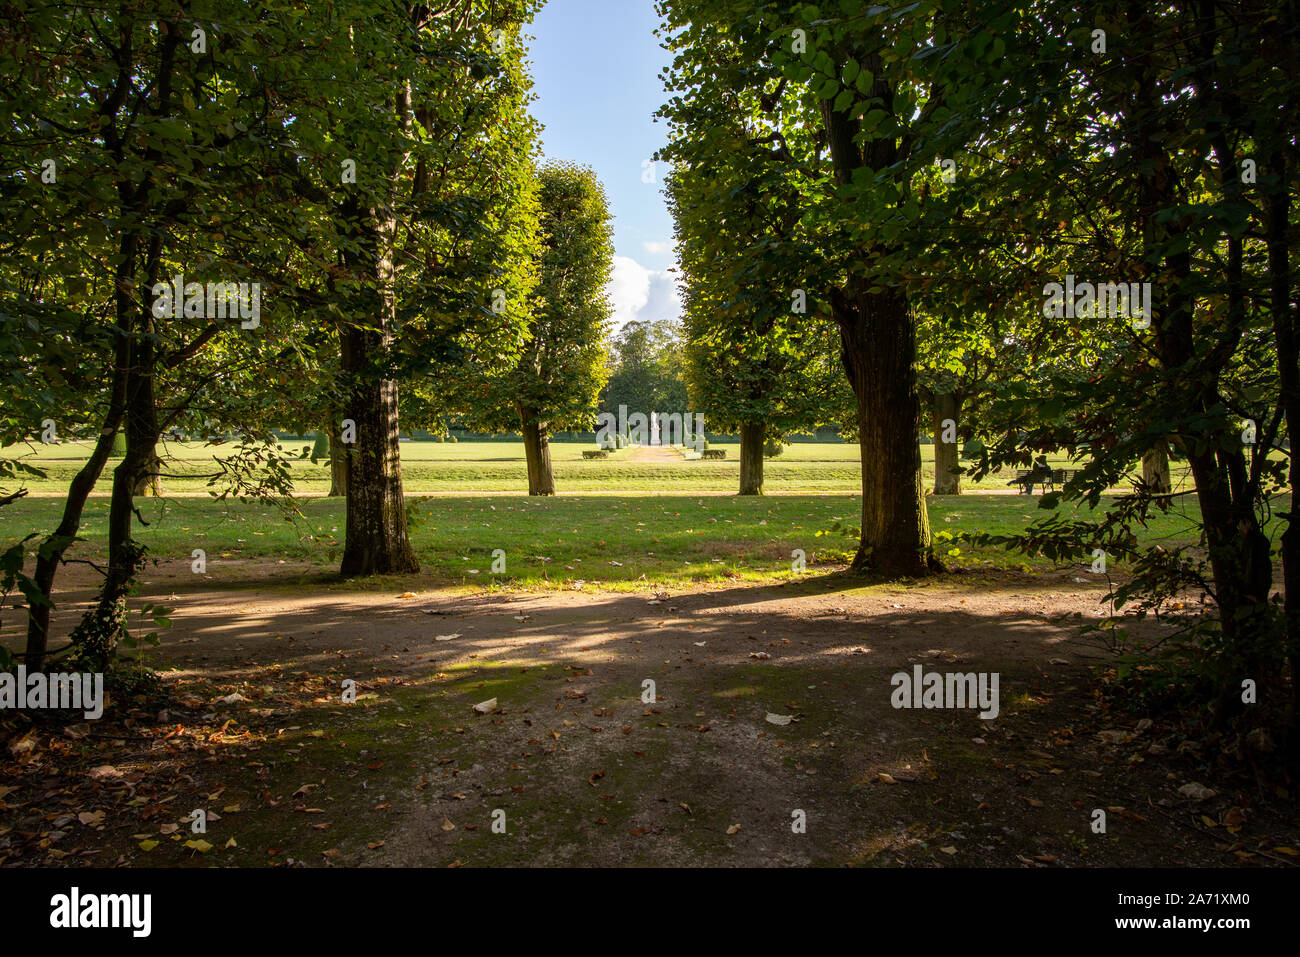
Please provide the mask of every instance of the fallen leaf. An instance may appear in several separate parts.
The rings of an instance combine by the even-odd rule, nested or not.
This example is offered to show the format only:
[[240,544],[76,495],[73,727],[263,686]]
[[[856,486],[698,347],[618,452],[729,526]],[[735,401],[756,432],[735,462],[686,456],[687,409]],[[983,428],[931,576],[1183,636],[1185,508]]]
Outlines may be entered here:
[[1182,786],[1178,789],[1178,793],[1197,801],[1202,801],[1207,800],[1216,796],[1217,792],[1207,787],[1196,782],[1191,782]]

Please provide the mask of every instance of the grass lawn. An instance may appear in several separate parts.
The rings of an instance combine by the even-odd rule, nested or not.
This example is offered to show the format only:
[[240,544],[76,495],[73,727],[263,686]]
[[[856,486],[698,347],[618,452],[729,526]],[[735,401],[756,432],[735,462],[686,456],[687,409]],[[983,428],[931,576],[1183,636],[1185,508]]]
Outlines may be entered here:
[[[630,450],[619,450],[602,460],[584,460],[581,453],[595,446],[585,443],[557,443],[550,445],[557,489],[560,494],[622,494],[631,492],[735,494],[739,477],[739,444],[715,444],[710,447],[727,451],[726,460],[648,462],[634,461]],[[404,485],[408,494],[506,494],[527,491],[527,475],[522,442],[410,442],[401,443]],[[765,462],[765,490],[770,493],[857,493],[861,487],[858,445],[843,443],[793,443],[780,456]],[[21,459],[46,471],[48,478],[27,483],[33,495],[62,495],[89,453],[90,443],[70,442],[56,445],[12,446],[0,451],[1,456]],[[167,443],[164,449],[165,468],[164,489],[167,494],[203,494],[208,488],[204,475],[213,472],[212,454],[228,454],[232,446],[214,448],[200,443]],[[295,489],[298,495],[325,495],[329,487],[328,467],[305,460],[294,464]],[[1006,492],[1013,473],[991,475],[979,484],[964,483],[970,489]],[[922,445],[923,475],[928,486],[933,483],[933,446]],[[294,452],[311,445],[306,441],[285,441],[285,452]],[[1072,467],[1068,458],[1048,457],[1053,468]],[[1184,480],[1185,468],[1174,467],[1175,487]],[[100,492],[107,493],[107,476],[101,482]]]
[[[856,543],[829,529],[837,520],[856,526],[859,518],[857,445],[797,442],[766,464],[768,496],[737,498],[738,447],[727,445],[727,461],[630,461],[630,450],[620,450],[607,460],[582,460],[583,443],[555,443],[552,450],[560,496],[534,499],[518,493],[527,480],[522,444],[506,442],[455,443],[403,442],[401,448],[413,542],[425,572],[439,583],[473,585],[497,581],[528,585],[586,582],[618,587],[791,576],[792,550],[803,549],[808,565],[830,567],[848,562]],[[214,501],[201,474],[212,470],[212,448],[198,443],[168,444],[164,497],[136,499],[145,524],[136,527],[153,560],[190,562],[193,549],[204,549],[213,582],[237,573],[241,561],[279,561],[334,566],[341,555],[345,512],[342,498],[326,498],[328,469],[305,461],[295,466],[296,500],[286,509],[272,502]],[[32,494],[0,511],[0,547],[31,533],[48,534],[57,524],[67,486],[89,450],[84,442],[5,450],[47,470],[47,478],[28,482]],[[1003,477],[992,477],[958,497],[930,497],[930,513],[935,532],[1012,532],[1043,514],[1035,497],[1012,494]],[[105,474],[87,508],[75,557],[103,560],[110,477]],[[1045,563],[1002,551],[959,549],[941,540],[938,553],[952,567],[1047,569]],[[1176,509],[1155,518],[1146,533],[1147,540],[1175,544],[1194,541],[1194,501],[1178,498]],[[494,550],[506,551],[506,573],[492,573]],[[926,470],[932,475],[932,446],[921,446]]]
[[[409,496],[413,542],[425,573],[446,584],[485,584],[496,580],[528,585],[581,581],[628,586],[791,576],[791,550],[803,549],[809,566],[847,563],[854,544],[840,533],[824,534],[837,519],[857,524],[859,498],[845,495],[746,497],[664,495],[622,498],[599,496],[522,497]],[[204,549],[213,583],[239,573],[240,562],[280,560],[334,566],[340,556],[344,525],[344,500],[315,498],[298,501],[301,514],[291,519],[270,503],[219,502],[193,497],[140,500],[141,515],[149,524],[136,532],[154,560],[190,560],[193,549]],[[929,500],[934,531],[1011,532],[1042,514],[1034,499],[1013,495],[973,494]],[[59,499],[28,497],[0,511],[0,548],[31,532],[48,533],[57,523],[62,504]],[[942,545],[940,555],[953,567],[1046,568],[1051,566],[1016,554],[986,549],[948,554],[952,546]],[[103,559],[108,501],[99,497],[88,505],[75,558]],[[1185,512],[1171,512],[1152,521],[1148,540],[1175,543],[1192,541],[1192,521]],[[491,574],[494,549],[506,551],[506,574]]]

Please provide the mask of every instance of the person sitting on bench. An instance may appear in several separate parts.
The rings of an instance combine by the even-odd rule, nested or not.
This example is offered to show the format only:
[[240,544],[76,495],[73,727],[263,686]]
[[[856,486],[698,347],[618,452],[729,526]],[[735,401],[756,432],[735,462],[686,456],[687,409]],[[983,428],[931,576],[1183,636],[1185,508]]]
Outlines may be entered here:
[[1021,486],[1020,493],[1032,495],[1035,484],[1044,485],[1053,485],[1053,472],[1048,463],[1045,455],[1040,455],[1034,462],[1032,469],[1019,475],[1008,484],[1017,484]]

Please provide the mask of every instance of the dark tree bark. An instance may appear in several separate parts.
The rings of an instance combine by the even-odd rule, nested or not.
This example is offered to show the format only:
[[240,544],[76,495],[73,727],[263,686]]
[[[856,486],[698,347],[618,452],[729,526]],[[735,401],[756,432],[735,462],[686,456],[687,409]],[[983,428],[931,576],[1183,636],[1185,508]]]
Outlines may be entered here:
[[[51,535],[47,537],[38,553],[33,579],[40,594],[49,602],[59,563],[77,532],[88,496],[101,476],[104,467],[122,437],[119,431],[125,403],[126,385],[125,365],[128,353],[126,336],[118,333],[115,366],[105,421],[90,457],[71,482],[60,523]],[[51,606],[44,604],[30,604],[24,663],[30,672],[42,670],[47,649]]]
[[372,377],[368,360],[386,347],[389,334],[349,326],[341,332],[343,370],[358,378],[348,402],[347,415],[356,425],[356,443],[346,448],[346,537],[340,572],[345,576],[416,572],[420,569],[408,536],[398,438],[398,397],[396,381]]
[[742,423],[740,430],[740,476],[739,495],[763,495],[765,423],[760,422]]
[[419,565],[409,539],[400,464],[397,382],[382,375],[382,360],[391,347],[396,305],[393,289],[395,277],[391,249],[396,224],[390,211],[360,209],[353,198],[344,203],[344,215],[354,223],[362,249],[347,256],[348,265],[356,273],[368,275],[374,286],[370,294],[374,301],[373,323],[364,327],[349,324],[340,329],[341,367],[351,387],[345,415],[355,423],[356,442],[346,447],[346,536],[340,571],[345,576],[418,572]]
[[851,297],[832,289],[832,311],[841,331],[843,362],[857,401],[862,477],[862,535],[852,568],[891,576],[924,575],[932,569],[930,528],[922,483],[919,437],[920,411],[915,375],[915,329],[903,296],[892,289],[868,294],[860,283],[854,280]]
[[539,411],[517,402],[516,407],[520,416],[527,466],[530,496],[549,496],[555,494],[555,489],[551,459],[547,424],[539,421]]
[[[1290,197],[1286,185],[1289,181],[1286,151],[1276,147],[1271,150],[1268,162],[1276,178],[1268,182],[1265,204],[1270,303],[1279,374],[1281,398],[1292,445],[1289,456],[1288,479],[1292,503],[1300,502],[1300,468],[1296,460],[1295,437],[1300,431],[1300,346],[1289,266],[1289,217]],[[1292,516],[1281,538],[1287,659],[1290,665],[1292,695],[1288,745],[1289,759],[1293,765],[1300,762],[1300,528]]]
[[[123,260],[119,266],[116,299],[116,309],[120,328],[137,330],[127,345],[124,421],[127,453],[114,471],[108,523],[108,566],[96,606],[86,613],[70,635],[82,667],[96,672],[106,669],[126,628],[126,601],[144,549],[131,536],[135,490],[142,481],[147,481],[157,456],[158,427],[155,396],[155,370],[158,364],[152,313],[136,304],[129,288],[136,263],[136,235],[123,237]],[[151,241],[146,289],[156,272],[161,241],[157,234]]]
[[[922,481],[919,441],[920,414],[916,374],[916,331],[905,292],[893,286],[872,292],[861,278],[851,278],[844,288],[830,288],[831,310],[841,334],[843,364],[856,398],[862,473],[862,535],[851,569],[891,576],[923,575],[937,567],[931,553],[931,537]],[[903,148],[896,139],[876,138],[862,146],[856,141],[862,124],[848,109],[836,109],[831,101],[822,101],[822,113],[836,181],[843,186],[851,185],[855,169],[882,170],[894,167],[903,156]],[[862,67],[875,75],[872,95],[892,103],[895,91],[884,79],[879,55],[871,54],[862,59]],[[836,54],[837,63],[847,59]]]
[[943,441],[945,419],[959,425],[961,410],[961,398],[952,393],[936,393],[932,408],[935,470],[934,495],[959,495],[961,491],[960,475],[957,471],[960,467],[959,457],[960,447],[958,441],[948,442]]
[[[1160,212],[1180,204],[1175,168],[1163,146],[1164,134],[1151,122],[1157,111],[1148,53],[1135,57],[1133,126],[1130,135],[1138,172],[1138,220],[1143,232],[1144,262],[1163,256],[1155,286],[1160,292],[1152,318],[1157,354],[1163,368],[1188,370],[1170,381],[1173,401],[1212,420],[1220,406],[1219,374],[1240,341],[1248,319],[1242,273],[1243,244],[1240,236],[1228,235],[1225,265],[1227,316],[1223,331],[1210,351],[1198,355],[1194,325],[1194,301],[1190,289],[1192,255],[1185,249],[1168,252],[1163,248],[1187,223],[1160,219]],[[1255,513],[1255,492],[1248,477],[1244,449],[1218,449],[1194,440],[1185,444],[1201,512],[1224,643],[1224,676],[1214,702],[1215,720],[1220,724],[1242,711],[1241,679],[1253,678],[1265,685],[1260,648],[1267,636],[1267,604],[1272,578],[1269,540],[1260,527]],[[1223,192],[1232,201],[1241,201],[1241,184],[1232,152],[1226,148],[1221,131],[1215,146]],[[1203,81],[1200,96],[1213,96],[1213,82]],[[1134,22],[1140,22],[1143,8],[1135,4],[1129,13]],[[1205,25],[1206,42],[1212,42],[1213,28]],[[1217,105],[1207,101],[1202,108],[1213,113]]]
[[[169,221],[184,210],[184,203],[174,200],[164,209],[156,208],[154,170],[161,156],[146,148],[147,172],[141,181],[124,177],[116,183],[122,214],[128,214],[132,224],[122,232],[114,275],[114,309],[119,338],[118,346],[125,361],[116,363],[124,378],[123,428],[126,448],[121,462],[114,471],[108,522],[108,565],[95,607],[87,611],[70,635],[80,667],[93,671],[106,670],[126,629],[128,596],[145,549],[131,537],[136,489],[157,472],[159,428],[156,399],[156,375],[164,363],[159,350],[156,324],[146,296],[158,277]],[[149,110],[156,117],[170,114],[175,57],[182,38],[175,23],[168,23],[157,39],[156,103]],[[105,127],[106,146],[117,161],[125,159],[124,143],[112,121],[121,107],[131,66],[129,55],[119,60],[119,94],[102,105],[100,114],[111,121]]]

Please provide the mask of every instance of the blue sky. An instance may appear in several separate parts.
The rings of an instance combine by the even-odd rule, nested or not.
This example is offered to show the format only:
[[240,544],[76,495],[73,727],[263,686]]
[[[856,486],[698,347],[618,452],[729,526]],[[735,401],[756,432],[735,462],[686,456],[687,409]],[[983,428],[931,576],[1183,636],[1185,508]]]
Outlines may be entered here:
[[[651,0],[549,0],[527,32],[537,99],[532,112],[544,126],[542,140],[545,157],[591,166],[606,189],[614,219],[616,258],[611,294],[615,304],[615,322],[677,318],[680,308],[673,277],[666,270],[673,265],[672,222],[662,195],[662,166],[652,171],[643,166],[666,139],[666,126],[652,117],[665,98],[658,72],[671,60],[652,33],[658,24]],[[653,171],[654,182],[642,181]]]

